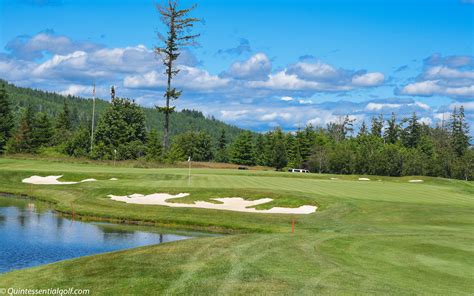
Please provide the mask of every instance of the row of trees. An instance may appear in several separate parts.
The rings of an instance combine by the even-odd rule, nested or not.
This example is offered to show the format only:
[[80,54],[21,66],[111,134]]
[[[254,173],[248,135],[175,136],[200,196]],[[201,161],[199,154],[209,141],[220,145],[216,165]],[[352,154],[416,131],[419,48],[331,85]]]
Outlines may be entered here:
[[373,118],[369,128],[364,121],[359,128],[358,134],[354,136],[354,121],[347,116],[338,122],[332,123],[325,128],[308,126],[302,130],[286,133],[279,128],[264,134],[257,134],[246,130],[231,142],[223,129],[218,138],[211,137],[207,132],[200,130],[191,130],[177,135],[172,138],[170,149],[163,154],[162,135],[155,129],[147,130],[143,110],[131,100],[113,97],[111,104],[98,121],[94,138],[91,143],[90,122],[74,127],[72,123],[72,115],[65,100],[62,112],[53,120],[44,113],[35,111],[31,106],[26,107],[16,125],[3,87],[0,91],[0,151],[8,153],[35,153],[47,148],[73,156],[105,160],[110,159],[122,160],[143,158],[160,161],[177,161],[186,160],[189,156],[196,161],[207,161],[228,162],[243,165],[257,165],[274,167],[280,170],[287,167],[308,169],[313,172],[326,173],[385,175],[392,176],[415,175],[425,175],[467,179],[473,179],[474,152],[470,147],[469,127],[466,121],[463,107],[454,110],[449,121],[444,125],[433,128],[421,123],[414,113],[410,118],[399,121],[394,114],[386,121],[381,116]]
[[346,174],[364,174],[393,176],[416,175],[425,175],[472,180],[474,176],[474,151],[470,147],[469,127],[465,118],[464,107],[454,109],[450,120],[447,124],[433,128],[421,123],[415,113],[409,118],[398,121],[394,113],[389,120],[384,121],[382,116],[372,118],[370,130],[363,121],[356,137],[352,136],[354,121],[347,116],[336,123],[331,123],[325,128],[315,128],[308,126],[303,130],[299,130],[295,133],[284,133],[279,127],[273,131],[255,136],[249,132],[242,133],[231,145],[228,153],[231,162],[252,165],[261,165],[270,166],[280,169],[287,167],[308,169],[312,172]]

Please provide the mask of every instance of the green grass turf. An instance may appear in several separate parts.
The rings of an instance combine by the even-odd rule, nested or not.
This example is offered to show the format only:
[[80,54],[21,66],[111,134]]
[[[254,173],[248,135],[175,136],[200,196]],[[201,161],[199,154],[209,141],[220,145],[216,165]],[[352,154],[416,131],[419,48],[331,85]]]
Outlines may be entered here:
[[[275,172],[199,169],[193,170],[192,184],[188,186],[187,169],[145,169],[27,160],[0,159],[0,191],[28,195],[54,203],[54,208],[69,214],[74,206],[75,215],[120,221],[131,221],[170,227],[231,233],[220,237],[206,237],[81,258],[8,273],[0,276],[0,287],[72,287],[89,288],[93,294],[119,295],[128,294],[296,294],[419,294],[468,295],[474,293],[474,184],[469,182],[423,177],[424,183],[408,184],[409,178],[393,178],[370,176],[371,182],[356,181],[359,176],[337,176],[340,180],[329,180],[329,175],[279,173]],[[122,195],[136,193],[148,194],[157,192],[191,192],[185,201],[234,196],[249,198],[271,197],[275,201],[260,207],[314,205],[319,207],[317,213],[309,215],[277,215],[125,204],[107,199],[108,194]],[[73,185],[42,186],[22,184],[21,179],[34,175],[61,175],[65,181],[95,178],[100,181]],[[291,221],[294,217],[297,221],[295,235],[291,236]],[[107,181],[114,176],[120,181]]]

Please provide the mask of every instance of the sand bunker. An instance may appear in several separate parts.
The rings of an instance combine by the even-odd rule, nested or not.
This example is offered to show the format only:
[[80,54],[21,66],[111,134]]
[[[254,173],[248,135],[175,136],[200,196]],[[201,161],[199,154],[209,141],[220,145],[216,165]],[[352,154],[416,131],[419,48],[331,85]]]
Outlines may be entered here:
[[419,183],[424,182],[424,180],[420,180],[416,179],[414,180],[410,180],[407,182],[412,183]]
[[370,181],[370,179],[368,178],[358,178],[359,181]]
[[109,180],[113,181],[117,181],[119,179],[115,178],[110,178]]
[[330,180],[340,180],[337,178],[331,177]]
[[84,182],[88,182],[97,181],[97,180],[92,178],[81,180],[83,181],[77,182],[65,182],[57,180],[63,176],[61,175],[58,176],[48,176],[44,177],[40,176],[32,176],[28,178],[23,179],[22,182],[25,183],[39,185],[61,185],[76,184]]
[[318,207],[306,205],[295,208],[274,207],[267,210],[258,210],[250,207],[270,202],[274,199],[266,198],[255,200],[246,200],[240,197],[218,198],[212,199],[221,203],[213,203],[202,201],[197,201],[192,204],[178,203],[171,203],[167,200],[189,196],[189,193],[182,193],[174,195],[163,193],[156,193],[148,195],[137,194],[133,194],[129,196],[120,196],[108,195],[113,200],[134,204],[155,205],[159,205],[171,207],[196,208],[201,208],[223,210],[242,212],[259,213],[286,214],[307,214],[314,213]]

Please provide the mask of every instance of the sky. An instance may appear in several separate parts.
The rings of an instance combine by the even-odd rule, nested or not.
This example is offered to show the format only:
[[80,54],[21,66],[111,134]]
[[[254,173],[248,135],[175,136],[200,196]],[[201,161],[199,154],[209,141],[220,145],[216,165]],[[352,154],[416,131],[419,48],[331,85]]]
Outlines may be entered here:
[[[198,1],[180,0],[180,5],[185,8],[197,4],[192,16],[203,19],[192,31],[200,34],[198,46],[184,49],[178,61],[180,72],[173,83],[184,92],[182,97],[173,103],[179,108],[195,109],[228,123],[257,131],[265,131],[278,126],[289,132],[308,125],[323,126],[346,115],[356,120],[356,126],[381,114],[387,119],[393,111],[400,120],[415,112],[423,123],[434,125],[448,119],[453,109],[463,105],[469,122],[474,127],[474,0],[272,0],[208,0]],[[87,97],[92,97],[92,85],[96,82],[98,98],[109,99],[110,86],[115,85],[118,96],[135,99],[141,105],[151,107],[164,104],[163,93],[166,79],[160,59],[152,49],[159,44],[157,33],[165,31],[155,7],[156,1],[148,0],[95,1],[75,0],[0,0],[0,77],[16,85]]]

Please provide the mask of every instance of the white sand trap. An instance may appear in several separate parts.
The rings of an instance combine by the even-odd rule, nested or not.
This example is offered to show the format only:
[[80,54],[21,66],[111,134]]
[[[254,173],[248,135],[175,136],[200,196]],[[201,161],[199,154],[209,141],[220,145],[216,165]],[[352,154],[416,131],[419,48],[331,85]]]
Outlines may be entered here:
[[90,182],[97,181],[97,180],[93,178],[88,178],[90,179],[85,179],[79,182]]
[[25,183],[39,185],[60,185],[77,184],[83,182],[88,182],[97,181],[97,180],[92,178],[83,180],[79,182],[65,182],[57,180],[63,176],[61,175],[57,176],[48,176],[44,177],[40,176],[32,176],[28,178],[23,179],[22,182]]
[[358,178],[359,181],[370,181],[370,179],[368,178]]
[[223,210],[242,212],[259,213],[286,214],[307,214],[314,213],[318,207],[306,205],[295,208],[274,207],[267,210],[258,210],[254,208],[248,208],[250,207],[270,202],[274,199],[266,198],[255,200],[246,200],[240,197],[220,198],[214,198],[214,200],[222,203],[213,203],[202,201],[197,201],[192,204],[178,203],[171,203],[167,200],[189,196],[189,193],[181,193],[176,195],[172,195],[164,193],[156,193],[148,195],[134,194],[127,196],[120,196],[108,195],[113,200],[134,204],[155,205],[159,205],[171,207],[196,208],[201,208]]
[[407,182],[412,183],[419,183],[424,182],[424,180],[418,179],[413,179],[415,180],[410,180]]
[[108,180],[113,181],[117,181],[119,179],[115,178],[111,178]]
[[330,180],[339,180],[339,178],[335,178],[334,177],[330,178]]

